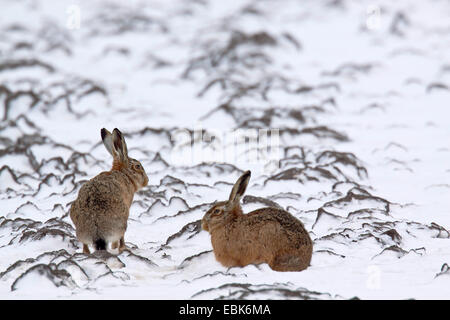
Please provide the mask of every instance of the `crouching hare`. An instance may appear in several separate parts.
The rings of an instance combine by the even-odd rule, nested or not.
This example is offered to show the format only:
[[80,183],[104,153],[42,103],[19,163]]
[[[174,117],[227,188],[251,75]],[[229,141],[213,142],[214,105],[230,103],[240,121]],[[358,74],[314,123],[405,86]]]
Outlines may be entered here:
[[276,208],[263,208],[244,214],[240,205],[240,200],[246,189],[251,175],[251,171],[246,171],[237,181],[233,187],[228,201],[217,202],[204,216],[202,220],[202,228],[211,234],[211,241],[216,259],[223,265],[227,267],[238,266],[244,266],[250,264],[268,263],[271,268],[276,271],[300,271],[306,269],[310,263],[313,245],[309,235],[301,222],[286,211]]
[[148,184],[148,178],[140,162],[128,157],[127,148],[123,135],[116,127],[112,134],[107,130],[103,128],[100,133],[104,145],[113,158],[112,170],[100,173],[82,186],[76,199],[72,204],[70,210],[70,217],[75,225],[77,238],[83,243],[83,252],[89,254],[89,245],[94,246],[96,250],[107,250],[109,243],[112,249],[118,249],[121,253],[125,248],[124,234],[126,230],[129,211],[135,192],[144,187]]

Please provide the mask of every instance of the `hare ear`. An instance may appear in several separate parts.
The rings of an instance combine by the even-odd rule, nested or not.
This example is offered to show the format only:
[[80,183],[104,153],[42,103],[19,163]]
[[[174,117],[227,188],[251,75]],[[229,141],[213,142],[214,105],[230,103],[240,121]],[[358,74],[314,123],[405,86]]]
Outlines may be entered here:
[[119,159],[123,164],[128,163],[128,157],[127,146],[124,138],[122,133],[116,127],[113,131],[112,137],[113,147],[114,151],[118,154]]
[[101,137],[104,145],[107,150],[114,158],[118,157],[118,154],[115,154],[115,152],[113,144],[113,139],[112,135],[107,129],[103,128],[101,130]]
[[229,201],[234,203],[235,202],[239,202],[241,197],[242,197],[245,192],[249,182],[251,175],[251,171],[248,170],[238,179],[232,189],[232,190],[230,194]]

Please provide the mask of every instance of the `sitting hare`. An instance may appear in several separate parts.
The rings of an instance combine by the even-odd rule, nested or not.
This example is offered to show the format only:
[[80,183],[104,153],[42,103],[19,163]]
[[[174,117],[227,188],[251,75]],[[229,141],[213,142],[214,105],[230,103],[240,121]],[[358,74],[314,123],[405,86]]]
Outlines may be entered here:
[[251,175],[251,171],[246,171],[237,181],[233,187],[228,201],[217,202],[204,216],[202,220],[202,228],[211,234],[211,241],[216,259],[223,265],[227,267],[238,266],[244,266],[250,264],[268,263],[271,268],[276,271],[300,271],[306,269],[310,263],[313,245],[309,235],[301,222],[286,211],[276,208],[263,208],[244,214],[240,205],[240,200],[246,189]]
[[72,204],[70,210],[70,217],[75,225],[77,238],[83,243],[83,252],[89,254],[89,245],[94,245],[96,250],[106,250],[110,242],[112,249],[118,249],[120,253],[125,249],[124,234],[127,228],[127,222],[134,193],[148,184],[148,178],[140,162],[128,157],[126,144],[122,134],[116,127],[112,134],[107,130],[103,128],[100,133],[104,145],[113,158],[112,170],[101,173],[84,184],[81,188],[77,198]]

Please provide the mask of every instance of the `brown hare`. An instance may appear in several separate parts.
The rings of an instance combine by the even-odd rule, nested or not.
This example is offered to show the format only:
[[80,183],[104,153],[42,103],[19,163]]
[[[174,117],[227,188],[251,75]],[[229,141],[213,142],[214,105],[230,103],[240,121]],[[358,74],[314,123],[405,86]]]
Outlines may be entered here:
[[202,220],[202,228],[210,233],[214,253],[217,260],[226,267],[243,266],[250,264],[268,263],[271,268],[276,271],[300,271],[306,269],[310,263],[313,245],[309,235],[301,222],[286,211],[276,208],[266,207],[244,214],[240,204],[240,200],[246,189],[251,175],[251,171],[246,171],[237,181],[231,191],[228,201],[217,202],[204,216]]
[[77,198],[72,204],[70,210],[70,217],[75,225],[77,238],[83,243],[83,252],[89,254],[89,245],[93,245],[96,250],[107,250],[109,243],[112,249],[118,249],[121,253],[125,248],[124,234],[126,230],[129,211],[135,192],[144,187],[148,184],[148,178],[143,167],[139,161],[128,157],[127,148],[123,135],[116,127],[112,134],[107,130],[103,128],[101,132],[102,141],[107,150],[113,157],[112,169],[101,173],[84,184],[81,188]]

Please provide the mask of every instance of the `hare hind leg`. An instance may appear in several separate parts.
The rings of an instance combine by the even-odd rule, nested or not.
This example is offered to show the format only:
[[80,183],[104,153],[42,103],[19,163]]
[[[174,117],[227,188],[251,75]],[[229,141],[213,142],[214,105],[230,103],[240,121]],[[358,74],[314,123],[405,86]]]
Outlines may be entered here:
[[121,236],[117,235],[114,235],[114,237],[110,237],[109,239],[111,244],[111,249],[114,250],[118,249],[119,254],[120,253],[124,250],[125,246],[123,239],[123,234],[121,238],[118,238]]
[[289,255],[282,255],[280,256],[276,256],[269,264],[270,267],[275,271],[301,271],[307,268],[308,266],[304,263],[300,257]]
[[117,249],[119,246],[119,241],[114,241],[116,242],[112,242],[111,247],[113,249]]
[[88,254],[90,254],[90,252],[89,248],[87,244],[83,244],[83,253]]
[[125,241],[124,240],[124,236],[122,236],[120,240],[119,252],[121,252],[126,249]]

